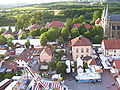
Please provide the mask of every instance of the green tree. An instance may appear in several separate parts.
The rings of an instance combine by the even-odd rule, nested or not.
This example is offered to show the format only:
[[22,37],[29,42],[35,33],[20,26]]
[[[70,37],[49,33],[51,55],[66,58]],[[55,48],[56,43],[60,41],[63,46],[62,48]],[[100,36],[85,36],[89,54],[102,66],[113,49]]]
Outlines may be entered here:
[[62,28],[61,33],[62,38],[63,36],[64,41],[68,41],[69,32],[67,28]]
[[83,35],[86,31],[87,33],[87,28],[86,30],[85,25],[82,25],[79,27],[78,28],[79,35]]
[[93,38],[93,43],[96,44],[100,44],[103,38],[103,36],[97,35]]
[[41,34],[40,37],[40,41],[41,45],[45,46],[46,44],[47,46],[47,42],[48,40],[47,39],[46,32],[45,32]]
[[26,39],[27,38],[26,33],[25,35],[24,33],[20,35],[20,39]]
[[73,24],[81,23],[79,22],[81,21],[77,18],[73,18]]
[[94,11],[93,16],[93,21],[92,21],[94,24],[96,20],[101,17],[101,12],[99,11]]
[[59,45],[63,44],[64,40],[63,37],[59,37],[58,39],[58,43]]
[[30,45],[30,41],[28,39],[27,42],[25,44],[28,49]]
[[7,44],[10,48],[11,47],[13,46],[12,40],[9,40]]
[[[40,36],[40,28],[37,28],[36,30],[35,28],[36,36]],[[34,30],[33,29],[33,31],[34,31]]]
[[65,74],[66,72],[67,65],[66,65],[64,61],[59,61],[56,66],[57,73],[60,73]]
[[79,23],[85,22],[85,16],[83,15],[79,15],[81,16],[77,19],[79,19]]
[[2,35],[0,35],[0,45],[5,45],[7,42],[6,43],[7,39]]
[[71,30],[73,25],[73,23],[72,19],[68,18],[67,20],[66,18],[66,22],[65,27],[69,30]]
[[56,60],[52,60],[49,64],[49,65],[52,69],[56,69],[56,66],[58,61]]
[[30,20],[31,16],[28,14],[24,14],[22,15],[17,18],[16,29],[17,30],[22,29],[23,30],[29,26],[30,24]]
[[1,28],[0,33],[0,35],[4,33],[6,30],[5,28]]
[[74,29],[71,30],[72,39],[73,38],[74,38],[78,36],[79,36],[79,34],[78,30],[74,28]]
[[92,35],[91,32],[87,32],[89,31],[85,32],[84,32],[83,36],[91,40],[92,39]]
[[32,37],[36,36],[36,31],[34,30],[33,29],[30,33],[30,34]]
[[47,29],[43,27],[40,29],[40,35],[45,32],[47,32]]
[[58,30],[51,28],[50,30],[46,32],[46,34],[48,41],[55,41],[57,39],[58,35]]

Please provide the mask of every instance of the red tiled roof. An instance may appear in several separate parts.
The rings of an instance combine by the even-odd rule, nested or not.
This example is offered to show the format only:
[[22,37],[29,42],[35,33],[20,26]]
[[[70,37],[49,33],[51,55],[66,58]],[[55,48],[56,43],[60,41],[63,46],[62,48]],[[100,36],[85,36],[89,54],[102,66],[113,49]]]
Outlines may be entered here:
[[95,22],[95,24],[99,24],[100,23],[102,19],[100,18],[98,18]]
[[4,59],[0,58],[0,62]]
[[92,44],[90,40],[86,38],[81,35],[81,36],[75,38],[71,40],[72,46],[92,46]]
[[104,42],[105,49],[120,49],[120,39],[113,39],[111,40],[105,40],[101,41]]
[[[75,24],[74,23],[73,28],[77,28],[81,26],[82,25],[84,24]],[[85,28],[88,29],[92,27],[90,24],[85,24]]]
[[43,49],[43,52],[45,52],[50,56],[52,56],[52,52],[50,48],[49,47],[45,47],[47,48]]
[[11,30],[7,30],[4,34],[9,34],[13,36],[13,32]]
[[120,69],[120,60],[114,60],[116,67],[116,69]]
[[3,62],[2,67],[9,69],[16,69],[18,66],[16,62]]
[[40,28],[40,25],[36,24],[34,24],[28,29],[32,30],[38,28]]
[[93,59],[90,64],[91,65],[96,65],[96,61]]
[[46,28],[55,27],[60,27],[58,28],[64,27],[64,24],[62,22],[58,21],[53,21],[53,22],[46,24]]
[[17,59],[20,60],[24,60],[27,64],[27,62],[31,62],[32,59],[31,58],[32,54],[33,55],[31,51],[31,50],[26,48],[18,57]]

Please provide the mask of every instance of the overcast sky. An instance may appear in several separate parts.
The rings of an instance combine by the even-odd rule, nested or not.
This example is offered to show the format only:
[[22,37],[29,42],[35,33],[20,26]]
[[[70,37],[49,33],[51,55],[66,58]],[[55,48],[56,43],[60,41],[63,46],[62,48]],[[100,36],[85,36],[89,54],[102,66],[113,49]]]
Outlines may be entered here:
[[61,1],[71,1],[69,0],[0,0],[0,4],[5,4],[18,3],[27,3],[31,4],[40,3],[52,2]]

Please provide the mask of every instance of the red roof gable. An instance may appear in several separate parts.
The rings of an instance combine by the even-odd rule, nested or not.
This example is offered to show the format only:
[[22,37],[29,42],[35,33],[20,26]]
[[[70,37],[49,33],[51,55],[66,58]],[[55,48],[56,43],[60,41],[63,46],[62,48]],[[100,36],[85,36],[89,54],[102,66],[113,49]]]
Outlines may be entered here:
[[101,41],[104,42],[105,49],[120,49],[120,39],[113,39],[111,40],[105,40]]
[[9,69],[16,69],[18,66],[16,62],[3,62],[2,67]]
[[95,22],[95,24],[99,24],[100,23],[102,19],[100,18],[98,18]]
[[86,38],[81,35],[81,36],[75,38],[71,40],[72,46],[92,46],[92,44],[90,40]]
[[53,22],[46,24],[46,28],[54,27],[58,27],[59,28],[64,27],[64,24],[62,22],[58,21],[53,21]]
[[52,52],[50,48],[49,47],[45,47],[47,48],[43,49],[43,52],[45,52],[50,56],[52,56]]
[[32,30],[38,28],[40,28],[40,25],[36,24],[34,24],[28,29]]
[[[82,25],[84,24],[74,24],[73,27],[73,28],[77,28],[81,26]],[[85,24],[84,23],[86,29],[88,29],[92,27],[90,24]]]
[[96,65],[96,61],[93,59],[90,64],[91,65]]
[[116,69],[120,69],[120,60],[114,60],[116,67]]
[[31,62],[32,61],[31,56],[34,54],[30,51],[32,51],[32,49],[27,49],[27,48],[18,56],[18,60],[24,60],[27,64],[27,62]]

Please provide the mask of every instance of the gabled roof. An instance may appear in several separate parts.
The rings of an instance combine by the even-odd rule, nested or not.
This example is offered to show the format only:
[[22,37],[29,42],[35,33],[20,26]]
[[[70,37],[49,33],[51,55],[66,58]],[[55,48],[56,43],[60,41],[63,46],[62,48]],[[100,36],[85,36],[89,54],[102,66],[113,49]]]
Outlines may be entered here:
[[90,63],[90,65],[96,65],[96,62],[94,58]]
[[114,60],[115,64],[116,68],[115,66],[116,69],[120,69],[120,60]]
[[[79,23],[78,24],[74,24],[73,27],[73,28],[77,28],[81,26],[82,25],[84,25]],[[92,27],[90,24],[85,24],[84,23],[86,29],[88,29]]]
[[36,24],[34,24],[28,29],[32,30],[38,28],[40,28],[40,25]]
[[92,44],[90,40],[86,38],[81,35],[81,36],[75,38],[71,40],[72,46],[92,46]]
[[2,67],[9,69],[16,69],[18,66],[16,62],[3,62]]
[[95,24],[100,24],[101,20],[103,19],[99,18],[95,21]]
[[13,36],[13,34],[12,30],[8,30],[4,32],[4,35],[9,34]]
[[22,60],[26,62],[27,64],[27,62],[31,62],[32,61],[31,56],[33,55],[31,51],[31,49],[27,49],[27,47],[18,57],[17,59],[20,60]]
[[53,22],[46,24],[45,28],[46,26],[46,28],[55,27],[64,27],[64,24],[62,22],[58,21],[53,21]]
[[44,50],[40,53],[46,53],[50,56],[52,56],[52,52],[50,48],[49,47],[45,47],[45,49],[42,49]]
[[105,49],[120,49],[120,39],[112,39],[110,40],[105,40],[101,41],[104,42]]
[[25,33],[21,28],[18,33],[18,35],[20,35],[24,33]]

